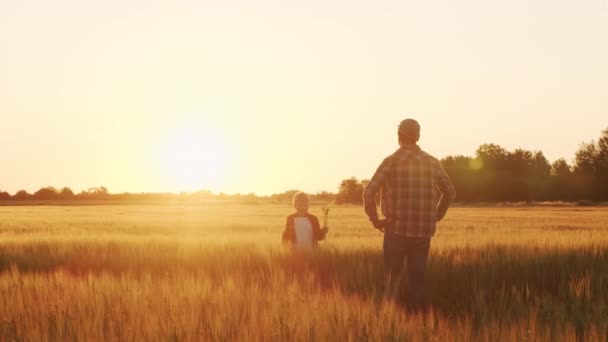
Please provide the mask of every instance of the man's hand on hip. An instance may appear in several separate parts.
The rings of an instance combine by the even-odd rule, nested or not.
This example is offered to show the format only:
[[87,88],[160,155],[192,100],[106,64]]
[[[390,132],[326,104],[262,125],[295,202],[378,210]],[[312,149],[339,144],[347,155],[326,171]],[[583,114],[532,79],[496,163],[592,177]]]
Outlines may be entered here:
[[442,211],[437,213],[437,217],[436,221],[438,222],[442,220],[445,216],[447,212],[446,211]]
[[383,232],[384,232],[385,228],[388,224],[388,219],[384,218],[386,219],[377,219],[372,221],[372,223],[374,227],[375,228]]

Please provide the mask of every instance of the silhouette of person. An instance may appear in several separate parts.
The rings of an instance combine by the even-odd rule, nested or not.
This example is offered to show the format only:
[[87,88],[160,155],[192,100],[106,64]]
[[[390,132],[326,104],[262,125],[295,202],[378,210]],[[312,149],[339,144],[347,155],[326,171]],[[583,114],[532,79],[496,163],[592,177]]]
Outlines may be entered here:
[[[417,144],[420,137],[420,126],[416,120],[408,119],[402,121],[398,127],[398,136],[400,148],[382,162],[366,187],[363,195],[365,211],[374,227],[384,232],[383,252],[385,280],[384,299],[393,300],[398,296],[399,281],[405,257],[407,257],[407,283],[406,300],[408,309],[415,311],[426,308],[427,303],[425,277],[431,239],[436,229],[436,223],[444,217],[456,194],[452,182],[436,158],[423,151]],[[381,209],[384,219],[379,219],[376,203],[376,196],[381,192]]]

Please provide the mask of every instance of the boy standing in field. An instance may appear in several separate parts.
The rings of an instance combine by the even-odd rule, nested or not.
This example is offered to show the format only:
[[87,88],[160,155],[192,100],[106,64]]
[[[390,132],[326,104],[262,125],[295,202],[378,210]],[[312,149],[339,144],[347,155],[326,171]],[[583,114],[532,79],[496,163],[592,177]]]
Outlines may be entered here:
[[324,239],[328,231],[327,227],[321,228],[318,218],[308,212],[310,203],[307,193],[299,192],[294,195],[293,202],[293,206],[297,211],[287,217],[285,229],[282,237],[283,243],[289,243],[297,250],[311,251],[317,246],[317,242]]

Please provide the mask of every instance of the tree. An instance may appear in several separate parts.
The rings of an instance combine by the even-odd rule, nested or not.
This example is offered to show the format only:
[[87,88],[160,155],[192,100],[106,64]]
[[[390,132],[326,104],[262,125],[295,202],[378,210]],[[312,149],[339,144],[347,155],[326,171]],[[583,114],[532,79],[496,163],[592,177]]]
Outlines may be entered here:
[[73,199],[75,195],[74,196],[74,192],[68,187],[63,187],[60,192],[60,197],[63,199]]
[[19,190],[13,197],[13,199],[18,200],[27,200],[32,198],[32,194],[31,196],[26,190]]
[[98,200],[99,199],[107,199],[109,196],[108,190],[106,187],[102,186],[100,187],[94,187],[90,188],[86,191],[81,192],[78,196],[81,198]]
[[548,188],[547,195],[550,200],[571,200],[576,198],[573,185],[574,183],[572,169],[565,159],[562,158],[557,160],[551,165],[550,180]]
[[577,151],[575,155],[575,171],[587,173],[591,174],[595,172],[596,166],[596,161],[598,158],[598,152],[594,140],[589,143],[582,143]]
[[454,185],[458,191],[458,198],[462,201],[478,201],[484,199],[486,190],[482,188],[481,176],[482,172],[483,162],[479,157],[475,158],[459,155],[457,156],[449,156],[440,161],[442,166],[450,177]]
[[542,152],[517,149],[509,151],[495,144],[485,144],[480,146],[476,153],[477,157],[470,163],[479,168],[479,172],[475,175],[478,183],[476,187],[480,190],[480,199],[495,201],[522,201],[541,200],[546,198],[550,178],[551,166]]
[[498,145],[494,144],[482,144],[476,152],[476,156],[483,161],[483,167],[487,169],[496,169],[504,166],[508,158],[508,153],[505,149]]
[[273,194],[269,197],[274,201],[280,203],[291,203],[293,198],[296,193],[300,192],[300,190],[289,190],[282,193],[277,194]]
[[571,176],[572,172],[572,170],[565,159],[561,158],[557,160],[551,165],[551,176],[553,176],[559,178],[566,178]]
[[0,200],[7,200],[11,199],[11,197],[9,193],[8,192],[0,191]]
[[344,203],[355,204],[361,204],[363,200],[362,199],[364,185],[354,177],[343,180],[340,185],[338,193],[336,196],[336,202],[340,204],[346,204]]
[[335,200],[335,194],[326,191],[322,191],[315,194],[311,195],[311,200],[315,202],[329,203]]
[[529,200],[544,200],[548,199],[548,187],[550,183],[551,171],[551,165],[544,155],[541,151],[535,151],[532,156],[531,163],[527,171],[528,175],[524,174],[523,176],[529,178],[530,196]]
[[575,163],[573,172],[576,185],[576,190],[579,197],[587,199],[598,200],[608,200],[608,129],[604,129],[597,143],[593,141],[581,144],[576,153],[575,159]]
[[608,200],[608,129],[602,130],[602,134],[597,143],[597,151],[595,164],[597,173],[597,188],[596,188],[599,193],[597,197],[598,200]]
[[608,128],[603,130],[600,138],[597,144],[597,154],[596,156],[597,160],[597,164],[600,169],[604,170],[608,169]]
[[48,186],[50,187],[45,187],[40,189],[33,194],[33,198],[39,200],[51,200],[59,198],[59,193],[54,187]]

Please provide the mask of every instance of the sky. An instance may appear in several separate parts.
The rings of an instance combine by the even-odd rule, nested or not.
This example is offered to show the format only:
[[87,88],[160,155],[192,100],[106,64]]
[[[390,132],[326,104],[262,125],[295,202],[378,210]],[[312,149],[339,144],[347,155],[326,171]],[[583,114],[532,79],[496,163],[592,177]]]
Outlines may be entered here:
[[417,119],[422,127],[420,147],[438,158],[456,154],[472,155],[482,143],[495,143],[509,149],[542,150],[551,162],[561,157],[571,161],[580,143],[598,138],[608,121],[608,0],[418,1],[266,1],[152,1],[21,0],[0,2],[0,190],[13,193],[22,188],[32,192],[43,186],[68,187],[78,191],[103,184],[112,192],[174,192],[210,189],[216,192],[270,194],[294,188],[310,192],[335,191],[340,181],[346,177],[370,178],[380,162],[397,148],[396,125],[408,116]]

